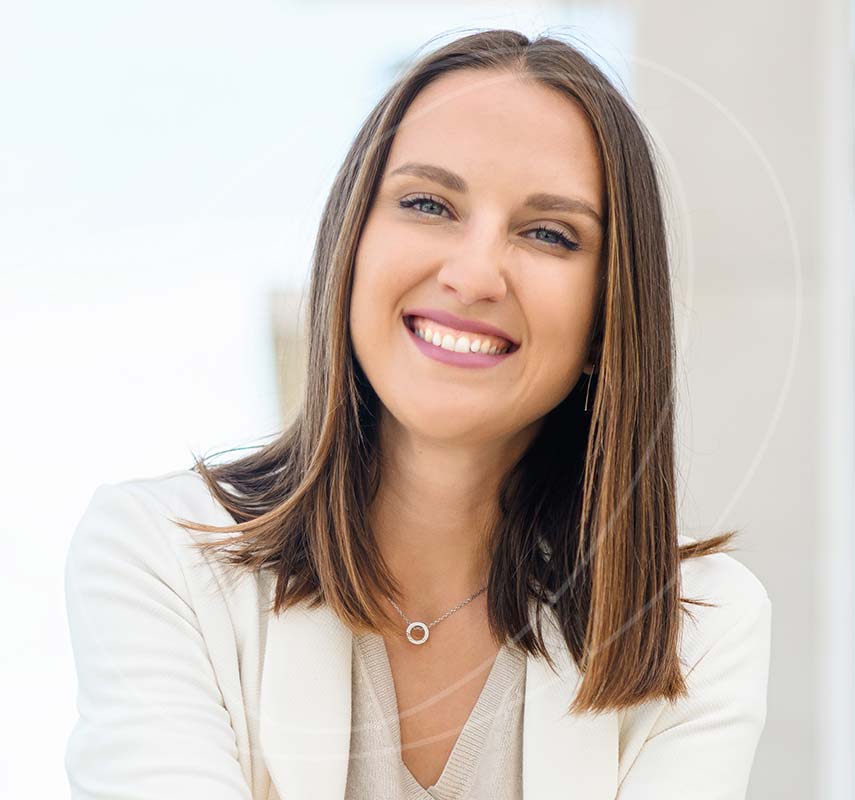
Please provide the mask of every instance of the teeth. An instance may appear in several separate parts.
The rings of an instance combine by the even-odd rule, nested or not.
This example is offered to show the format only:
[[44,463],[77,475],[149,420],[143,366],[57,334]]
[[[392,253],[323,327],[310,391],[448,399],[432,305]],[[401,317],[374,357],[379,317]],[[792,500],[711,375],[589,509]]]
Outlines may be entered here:
[[511,347],[506,343],[487,337],[462,335],[456,338],[451,333],[443,333],[420,320],[415,320],[414,325],[414,330],[417,336],[434,345],[453,352],[466,353],[500,354],[508,351]]

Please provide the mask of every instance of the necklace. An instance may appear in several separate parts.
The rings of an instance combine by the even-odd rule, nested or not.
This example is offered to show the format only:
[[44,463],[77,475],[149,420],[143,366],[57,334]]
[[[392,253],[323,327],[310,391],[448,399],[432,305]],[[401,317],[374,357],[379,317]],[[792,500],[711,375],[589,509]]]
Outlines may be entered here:
[[[419,621],[410,621],[403,612],[391,598],[387,598],[402,617],[408,624],[406,631],[406,637],[412,644],[419,645],[423,644],[428,640],[429,634],[429,629],[455,612],[474,599],[484,591],[488,587],[485,585],[475,593],[465,600],[429,624]],[[415,638],[412,633],[416,630],[422,631],[421,638]]]

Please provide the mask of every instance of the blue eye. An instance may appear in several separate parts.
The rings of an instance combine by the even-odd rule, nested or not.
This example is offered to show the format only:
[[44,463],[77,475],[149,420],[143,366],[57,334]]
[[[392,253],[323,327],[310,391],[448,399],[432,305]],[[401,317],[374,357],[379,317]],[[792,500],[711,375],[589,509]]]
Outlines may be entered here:
[[431,204],[447,210],[447,206],[434,198],[427,196],[421,196],[413,198],[400,201],[399,205],[403,208],[410,208],[422,203]]
[[[532,230],[535,232],[540,232],[542,231],[548,234],[551,234],[557,237],[559,241],[559,245],[564,247],[569,250],[576,250],[580,249],[580,245],[566,237],[561,231],[542,226]],[[547,241],[546,244],[554,244],[556,243]],[[546,240],[540,239],[538,241],[544,241]]]
[[[554,247],[562,247],[568,250],[573,251],[580,249],[580,245],[567,237],[562,231],[544,226],[540,226],[526,233],[534,232],[537,233],[544,232],[558,238],[556,242],[538,238],[539,241]],[[440,201],[430,196],[419,196],[399,201],[400,208],[413,208],[422,204],[431,205],[448,211],[448,207]],[[434,214],[430,212],[421,211],[421,213],[426,213],[431,216],[441,216],[441,214]]]

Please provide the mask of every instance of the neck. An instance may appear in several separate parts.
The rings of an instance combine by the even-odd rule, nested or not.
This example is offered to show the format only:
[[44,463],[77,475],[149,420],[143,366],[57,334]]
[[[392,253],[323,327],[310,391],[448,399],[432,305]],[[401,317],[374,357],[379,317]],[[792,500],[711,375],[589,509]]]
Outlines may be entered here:
[[526,429],[509,439],[478,443],[456,441],[452,444],[416,437],[393,422],[381,426],[381,451],[383,455],[380,486],[369,511],[369,519],[376,543],[383,558],[402,590],[401,609],[411,619],[435,618],[467,598],[487,584],[492,556],[491,536],[498,513],[498,488],[503,477],[529,444],[536,429]]

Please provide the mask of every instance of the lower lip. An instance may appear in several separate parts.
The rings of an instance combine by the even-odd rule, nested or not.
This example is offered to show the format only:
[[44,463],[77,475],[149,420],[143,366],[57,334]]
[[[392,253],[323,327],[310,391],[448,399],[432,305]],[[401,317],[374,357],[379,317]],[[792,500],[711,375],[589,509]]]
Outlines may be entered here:
[[467,368],[482,368],[495,366],[516,352],[516,350],[501,354],[463,353],[454,352],[428,343],[415,334],[407,325],[406,321],[402,316],[402,322],[408,334],[418,349],[428,357],[446,364]]

